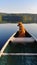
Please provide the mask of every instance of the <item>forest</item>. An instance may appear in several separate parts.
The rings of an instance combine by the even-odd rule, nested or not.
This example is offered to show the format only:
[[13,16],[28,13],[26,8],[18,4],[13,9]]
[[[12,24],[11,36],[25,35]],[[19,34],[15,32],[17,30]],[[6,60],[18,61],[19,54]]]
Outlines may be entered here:
[[20,14],[12,14],[4,13],[0,13],[0,23],[17,23],[21,21],[24,23],[37,23],[37,14],[28,14],[24,13]]

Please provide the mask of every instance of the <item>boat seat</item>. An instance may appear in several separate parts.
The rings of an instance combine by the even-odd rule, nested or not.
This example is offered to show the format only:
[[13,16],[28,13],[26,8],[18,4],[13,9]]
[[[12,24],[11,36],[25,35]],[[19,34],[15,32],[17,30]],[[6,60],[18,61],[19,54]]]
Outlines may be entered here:
[[[26,31],[25,37],[31,37],[31,35]],[[14,37],[18,37],[19,33],[18,35],[19,31],[17,31],[17,32],[14,36]]]

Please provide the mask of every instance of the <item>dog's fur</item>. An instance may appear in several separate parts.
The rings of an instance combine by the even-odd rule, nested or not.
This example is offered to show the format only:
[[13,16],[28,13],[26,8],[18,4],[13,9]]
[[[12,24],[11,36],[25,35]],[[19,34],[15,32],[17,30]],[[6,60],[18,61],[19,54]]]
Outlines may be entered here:
[[22,23],[23,22],[19,22],[18,24],[19,28],[19,33],[18,37],[25,37],[25,31],[26,31]]

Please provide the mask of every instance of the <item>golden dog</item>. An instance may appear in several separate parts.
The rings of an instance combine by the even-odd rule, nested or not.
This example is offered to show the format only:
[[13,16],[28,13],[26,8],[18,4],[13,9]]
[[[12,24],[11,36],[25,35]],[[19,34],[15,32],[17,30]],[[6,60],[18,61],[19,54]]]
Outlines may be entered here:
[[22,23],[23,22],[19,22],[18,24],[19,28],[18,34],[19,32],[18,37],[25,37],[26,30],[25,29]]

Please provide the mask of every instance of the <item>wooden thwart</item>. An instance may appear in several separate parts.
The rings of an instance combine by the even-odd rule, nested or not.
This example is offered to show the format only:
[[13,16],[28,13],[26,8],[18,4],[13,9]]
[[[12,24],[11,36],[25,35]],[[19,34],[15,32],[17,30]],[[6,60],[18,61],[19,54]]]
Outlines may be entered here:
[[3,56],[8,55],[18,55],[16,56],[21,55],[37,55],[37,53],[2,53]]

